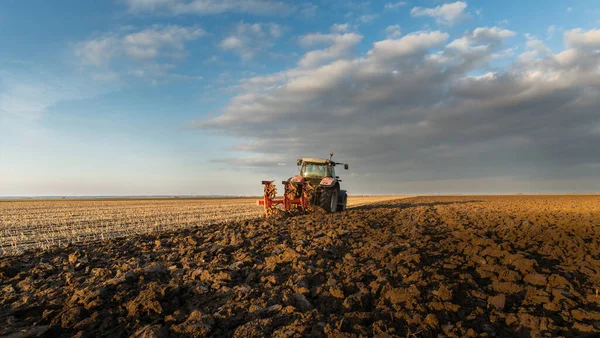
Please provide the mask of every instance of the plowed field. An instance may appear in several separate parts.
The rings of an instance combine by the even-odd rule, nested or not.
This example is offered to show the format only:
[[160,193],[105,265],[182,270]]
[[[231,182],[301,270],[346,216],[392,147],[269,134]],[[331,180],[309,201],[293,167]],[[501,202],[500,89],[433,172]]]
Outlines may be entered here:
[[600,196],[464,196],[456,197],[418,197],[363,206],[338,214],[314,214],[280,219],[232,221],[228,223],[58,247],[0,259],[0,335],[143,337],[192,336],[275,337],[324,336],[436,337],[517,336],[597,336],[600,331]]

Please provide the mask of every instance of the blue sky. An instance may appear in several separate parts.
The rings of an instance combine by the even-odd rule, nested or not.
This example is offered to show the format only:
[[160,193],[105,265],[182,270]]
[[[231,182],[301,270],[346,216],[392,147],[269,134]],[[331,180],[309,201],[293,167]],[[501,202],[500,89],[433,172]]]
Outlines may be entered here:
[[295,159],[304,156],[325,156],[333,150],[338,160],[349,162],[352,169],[341,174],[349,191],[360,194],[600,192],[600,116],[600,2],[589,0],[524,1],[365,1],[189,0],[23,1],[3,0],[0,9],[0,196],[59,195],[261,194],[261,179],[284,179],[296,172]]

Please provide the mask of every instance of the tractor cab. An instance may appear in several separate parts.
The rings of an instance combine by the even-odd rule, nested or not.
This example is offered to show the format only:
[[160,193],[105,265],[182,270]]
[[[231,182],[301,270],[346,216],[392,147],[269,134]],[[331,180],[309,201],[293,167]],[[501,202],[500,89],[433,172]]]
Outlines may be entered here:
[[300,173],[303,177],[308,178],[317,178],[321,179],[327,177],[335,177],[335,171],[334,166],[327,160],[323,159],[307,158],[303,158],[305,159],[300,159],[301,163],[300,168]]

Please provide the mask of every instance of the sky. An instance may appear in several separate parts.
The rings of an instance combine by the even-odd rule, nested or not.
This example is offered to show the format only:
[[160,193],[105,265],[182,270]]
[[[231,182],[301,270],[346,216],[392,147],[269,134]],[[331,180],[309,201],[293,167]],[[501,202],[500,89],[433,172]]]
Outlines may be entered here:
[[600,193],[600,4],[597,0],[407,1],[159,0],[56,1],[2,0],[0,4],[0,196],[199,195],[261,195],[261,180],[283,180],[297,173],[297,157],[326,157],[333,150],[335,160],[349,163],[349,171],[337,170],[349,194]]

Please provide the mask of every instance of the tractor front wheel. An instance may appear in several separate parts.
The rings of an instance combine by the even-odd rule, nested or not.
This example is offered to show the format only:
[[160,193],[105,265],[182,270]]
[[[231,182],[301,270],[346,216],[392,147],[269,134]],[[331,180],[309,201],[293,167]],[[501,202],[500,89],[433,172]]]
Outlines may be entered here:
[[322,189],[320,196],[319,206],[328,212],[332,212],[332,213],[337,211],[338,195],[339,194],[338,189],[334,188]]

